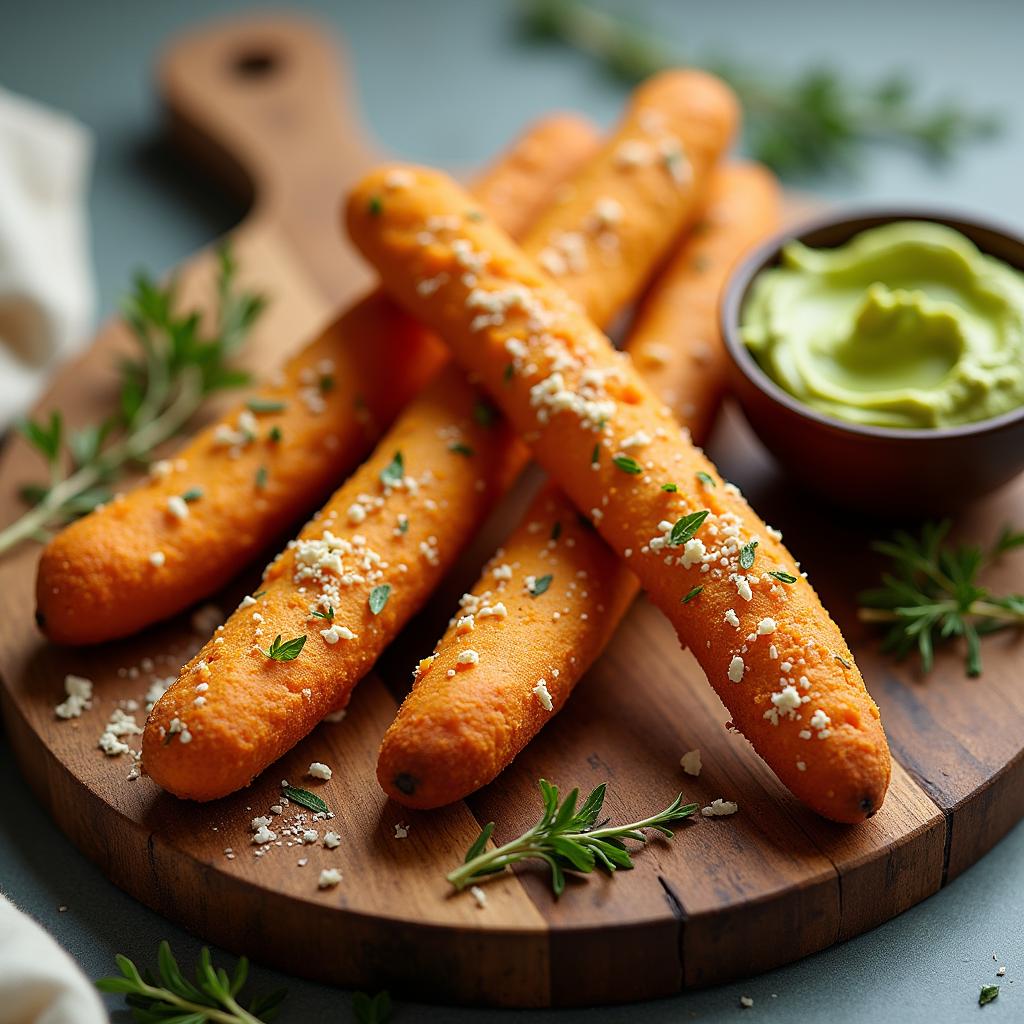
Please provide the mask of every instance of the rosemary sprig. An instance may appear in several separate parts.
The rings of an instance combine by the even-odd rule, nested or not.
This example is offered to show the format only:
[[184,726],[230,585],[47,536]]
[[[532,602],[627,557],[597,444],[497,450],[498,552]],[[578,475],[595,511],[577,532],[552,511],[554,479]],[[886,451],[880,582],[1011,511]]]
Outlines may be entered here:
[[208,394],[247,383],[248,377],[230,364],[265,305],[263,297],[235,290],[236,264],[227,243],[218,250],[218,309],[213,334],[203,333],[200,311],[176,312],[177,292],[175,280],[163,287],[144,274],[138,274],[123,313],[140,349],[137,357],[121,361],[119,407],[103,421],[69,432],[59,412],[52,412],[48,421],[27,421],[20,425],[22,435],[46,460],[50,474],[47,483],[23,486],[21,496],[32,508],[0,533],[0,554],[26,538],[47,541],[49,528],[62,526],[112,498],[111,486],[128,465],[144,463],[155,449],[185,427]]
[[158,953],[158,978],[148,972],[140,973],[134,962],[120,953],[115,958],[121,975],[99,979],[95,984],[101,992],[124,994],[136,1020],[142,1024],[161,1021],[175,1021],[181,1024],[265,1024],[273,1019],[287,993],[284,989],[256,999],[245,1009],[236,999],[245,984],[248,973],[248,960],[242,956],[231,976],[222,968],[213,967],[209,948],[203,947],[195,972],[195,983],[184,977],[167,941],[161,941]]
[[599,825],[597,821],[605,797],[606,783],[596,787],[577,810],[579,791],[575,789],[560,803],[558,788],[542,778],[539,782],[544,808],[542,815],[535,825],[509,843],[489,851],[486,847],[495,827],[493,822],[486,825],[468,851],[463,864],[448,874],[447,879],[458,891],[487,875],[503,871],[506,867],[521,860],[538,859],[548,864],[551,872],[552,889],[557,897],[564,891],[566,870],[590,873],[597,865],[613,873],[617,868],[630,869],[633,863],[623,840],[630,839],[643,843],[647,841],[642,829],[651,828],[670,839],[674,833],[665,825],[688,818],[697,810],[697,804],[683,805],[680,793],[666,809],[643,820],[622,826]]
[[744,109],[746,141],[750,153],[784,176],[804,176],[840,168],[849,169],[857,152],[867,141],[912,146],[933,160],[948,159],[960,145],[999,134],[1002,121],[990,113],[977,113],[949,100],[926,109],[915,100],[913,84],[899,72],[865,87],[846,79],[832,67],[818,66],[785,77],[753,72],[748,65],[717,58],[702,59],[673,52],[654,32],[626,18],[595,8],[583,0],[522,0],[522,22],[532,38],[562,42],[596,59],[612,76],[631,85],[663,69],[687,64],[700,66],[720,76],[735,90]]
[[933,668],[935,643],[962,637],[966,644],[966,670],[969,677],[978,677],[982,670],[980,638],[1008,627],[1024,628],[1024,594],[995,595],[978,581],[981,572],[1011,549],[1024,547],[1024,532],[1007,527],[988,549],[944,542],[951,524],[947,521],[924,525],[919,539],[901,531],[889,542],[874,543],[873,548],[891,559],[891,572],[883,573],[882,586],[859,594],[861,620],[888,625],[882,647],[900,659],[916,648],[925,675]]

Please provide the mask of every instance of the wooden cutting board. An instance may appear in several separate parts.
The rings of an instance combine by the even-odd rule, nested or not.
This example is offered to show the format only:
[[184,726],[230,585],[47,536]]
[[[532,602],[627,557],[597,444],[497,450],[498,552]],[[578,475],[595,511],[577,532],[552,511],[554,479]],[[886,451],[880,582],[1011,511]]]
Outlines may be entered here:
[[[438,595],[359,687],[343,722],[324,725],[246,791],[211,805],[192,805],[163,794],[145,777],[129,782],[127,758],[106,758],[95,745],[112,710],[125,700],[142,701],[153,678],[171,675],[201,640],[187,615],[126,641],[90,650],[61,650],[44,644],[32,621],[36,547],[26,546],[0,562],[0,694],[9,737],[28,782],[67,834],[117,885],[209,941],[287,971],[348,986],[391,989],[420,998],[511,1006],[573,1005],[643,999],[757,973],[865,931],[927,897],[982,856],[1024,813],[1024,691],[1019,681],[1022,638],[1008,635],[985,641],[986,674],[966,680],[958,653],[943,654],[927,681],[879,656],[875,639],[855,619],[853,595],[877,573],[866,545],[883,530],[822,507],[781,478],[739,417],[727,414],[711,447],[721,467],[788,539],[851,641],[883,716],[897,763],[887,803],[871,822],[851,828],[826,823],[797,804],[739,736],[724,729],[727,714],[663,618],[642,599],[564,710],[507,772],[472,799],[438,812],[412,813],[386,801],[373,778],[377,747],[419,656],[431,650],[460,594],[517,514],[523,493],[508,500]],[[233,235],[245,282],[274,297],[246,352],[250,366],[267,368],[309,337],[368,280],[337,231],[339,195],[375,156],[355,125],[334,50],[314,27],[275,18],[210,27],[173,45],[161,68],[160,85],[182,146],[253,191],[253,211]],[[543,776],[567,789],[609,782],[608,813],[629,821],[663,806],[679,791],[703,805],[718,796],[739,801],[737,816],[686,823],[673,841],[654,840],[636,856],[635,871],[574,881],[556,902],[543,875],[528,867],[487,884],[487,906],[450,893],[444,879],[487,820],[497,820],[496,841],[516,835],[538,816],[537,779]],[[333,765],[334,779],[317,787],[334,811],[339,848],[275,846],[259,858],[250,842],[250,820],[276,803],[282,778],[298,784],[313,759]],[[93,419],[109,400],[111,358],[127,337],[116,322],[103,330],[86,356],[60,374],[42,408],[60,407],[73,423]],[[988,538],[1006,521],[1024,522],[1023,480],[970,512],[958,526],[967,536]],[[17,515],[16,488],[39,470],[24,444],[11,443],[0,462],[0,521]],[[70,723],[53,717],[67,672],[95,680],[94,708]],[[181,270],[186,301],[209,298],[213,263],[202,253]],[[678,757],[698,746],[706,766],[697,780],[681,773]],[[229,610],[255,582],[256,570],[213,600]],[[343,883],[323,892],[315,883],[322,867],[341,868]],[[1020,590],[1020,558],[1001,567],[1001,585]]]

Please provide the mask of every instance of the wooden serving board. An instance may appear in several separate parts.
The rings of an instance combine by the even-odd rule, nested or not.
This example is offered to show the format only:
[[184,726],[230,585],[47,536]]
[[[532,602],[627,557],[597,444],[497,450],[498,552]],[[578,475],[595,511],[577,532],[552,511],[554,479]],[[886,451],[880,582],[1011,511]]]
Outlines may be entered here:
[[[36,549],[27,545],[0,562],[0,690],[8,734],[28,782],[67,834],[116,884],[206,939],[287,971],[348,986],[391,988],[420,998],[511,1006],[573,1005],[643,999],[757,973],[863,932],[930,895],[980,857],[1024,814],[1024,691],[1019,682],[1021,639],[1010,635],[985,640],[985,676],[967,680],[958,653],[943,654],[927,681],[879,656],[875,639],[855,620],[853,595],[877,573],[866,544],[883,530],[823,507],[782,480],[740,419],[729,412],[711,445],[721,467],[790,542],[851,641],[882,711],[897,765],[884,809],[862,827],[842,827],[822,821],[795,802],[741,737],[725,729],[727,713],[661,616],[641,599],[564,711],[496,782],[463,803],[438,812],[411,813],[385,800],[373,777],[378,743],[401,698],[415,660],[432,648],[460,594],[517,514],[525,494],[508,500],[436,598],[359,687],[343,722],[323,725],[248,790],[210,805],[183,804],[144,778],[128,782],[128,758],[105,758],[95,744],[118,702],[143,699],[153,678],[171,675],[202,640],[187,615],[126,641],[90,650],[60,650],[44,643],[32,621]],[[274,297],[247,351],[250,365],[268,367],[309,337],[367,280],[336,231],[338,196],[374,155],[355,129],[333,53],[313,28],[286,19],[226,24],[178,42],[162,66],[161,87],[182,141],[253,189],[254,211],[233,236],[245,281]],[[543,776],[567,789],[610,783],[606,809],[617,820],[633,820],[665,805],[679,790],[702,805],[719,796],[739,801],[738,815],[683,824],[673,841],[655,840],[637,854],[634,872],[571,881],[561,900],[552,899],[545,876],[528,867],[487,884],[487,906],[450,893],[443,875],[460,860],[484,821],[497,820],[497,841],[516,835],[538,816],[536,780]],[[316,787],[334,811],[340,847],[280,845],[257,857],[248,824],[277,801],[282,778],[299,784],[313,759],[334,766],[334,778]],[[109,402],[111,355],[125,343],[124,329],[112,323],[84,358],[60,374],[42,407],[60,407],[74,424],[91,418]],[[984,539],[1007,521],[1024,521],[1024,480],[969,512],[957,528]],[[0,520],[17,514],[16,487],[39,469],[25,445],[12,443],[0,463]],[[68,723],[53,716],[68,672],[92,678],[96,696],[92,710]],[[209,297],[212,261],[202,254],[182,270],[186,298]],[[227,610],[255,583],[256,569],[213,600]],[[705,767],[697,780],[681,773],[680,754],[700,747]],[[321,867],[340,867],[344,880],[333,890],[316,889]],[[1007,559],[1001,583],[1020,590],[1021,562]],[[407,839],[394,838],[399,822],[409,826]]]

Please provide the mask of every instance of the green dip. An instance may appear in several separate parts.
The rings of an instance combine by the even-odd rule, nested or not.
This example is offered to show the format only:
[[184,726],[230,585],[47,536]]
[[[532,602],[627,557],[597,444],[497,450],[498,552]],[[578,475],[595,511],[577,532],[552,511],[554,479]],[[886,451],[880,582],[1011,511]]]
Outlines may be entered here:
[[767,375],[808,407],[845,421],[894,428],[930,428],[969,423],[994,417],[1024,404],[1024,274],[982,253],[962,233],[931,222],[904,221],[864,231],[837,249],[813,249],[794,241],[783,249],[781,266],[763,271],[755,280],[743,312],[742,337]]

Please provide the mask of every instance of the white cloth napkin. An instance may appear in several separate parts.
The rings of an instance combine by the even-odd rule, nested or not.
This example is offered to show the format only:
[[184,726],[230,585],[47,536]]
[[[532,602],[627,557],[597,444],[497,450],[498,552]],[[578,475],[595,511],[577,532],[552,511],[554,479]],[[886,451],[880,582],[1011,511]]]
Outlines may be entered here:
[[0,88],[0,432],[16,417],[26,412],[41,392],[54,365],[85,344],[93,315],[94,291],[89,258],[85,192],[93,145],[88,130],[72,119]]
[[108,1018],[97,992],[71,959],[43,929],[0,894],[0,1024],[107,1024]]

